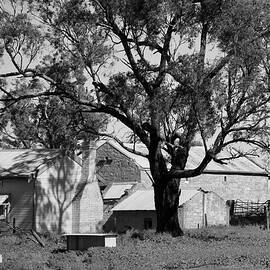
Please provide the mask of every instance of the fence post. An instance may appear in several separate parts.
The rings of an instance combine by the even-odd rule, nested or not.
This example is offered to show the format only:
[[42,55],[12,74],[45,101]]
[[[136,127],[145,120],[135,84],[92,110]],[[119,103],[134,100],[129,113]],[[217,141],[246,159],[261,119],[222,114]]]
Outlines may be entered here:
[[269,230],[270,228],[270,217],[269,213],[270,209],[270,201],[267,202],[266,212],[266,216],[267,226],[267,230]]
[[13,227],[13,233],[16,233],[16,220],[17,219],[13,218],[13,224],[12,229]]
[[204,218],[205,224],[204,223],[205,226],[206,228],[208,226],[207,215],[206,213]]

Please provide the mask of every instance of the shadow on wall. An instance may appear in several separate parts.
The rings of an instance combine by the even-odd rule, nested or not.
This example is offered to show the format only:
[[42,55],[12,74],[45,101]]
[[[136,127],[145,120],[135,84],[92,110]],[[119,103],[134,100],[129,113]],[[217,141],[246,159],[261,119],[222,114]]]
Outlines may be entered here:
[[28,183],[26,180],[6,179],[3,184],[3,190],[1,187],[0,192],[5,193],[9,195],[9,200],[10,206],[8,215],[7,220],[10,226],[13,226],[13,221],[15,222],[15,226],[21,229],[26,230],[30,230],[33,226],[33,203],[32,196],[33,182]]
[[56,160],[53,166],[49,168],[49,173],[43,175],[37,180],[36,193],[36,213],[38,224],[37,224],[41,231],[47,231],[59,233],[71,230],[72,222],[72,203],[79,180],[80,180],[76,173],[76,169],[73,162],[63,157]]
[[[27,187],[27,192],[31,195],[27,203],[31,213],[32,227],[37,229],[40,231],[47,231],[59,233],[71,227],[72,217],[71,206],[74,195],[74,191],[80,179],[78,175],[80,166],[66,156],[64,152],[57,150],[27,150],[14,158],[15,163],[3,173],[13,175],[26,177],[29,175],[29,180],[24,182]],[[16,204],[11,205],[12,211],[20,212],[21,207],[19,198],[14,198],[15,197],[20,195],[11,192],[11,196]],[[36,180],[34,175],[31,176],[30,172],[34,172],[36,168],[40,170]],[[21,218],[30,219],[29,212],[28,215]],[[43,167],[45,163],[47,167]]]

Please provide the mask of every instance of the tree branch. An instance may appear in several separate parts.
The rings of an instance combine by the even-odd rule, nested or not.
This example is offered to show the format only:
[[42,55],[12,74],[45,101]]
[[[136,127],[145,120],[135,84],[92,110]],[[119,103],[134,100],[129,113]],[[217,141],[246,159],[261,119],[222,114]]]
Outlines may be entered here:
[[142,74],[135,60],[130,47],[128,43],[128,39],[126,35],[120,30],[118,26],[113,19],[111,14],[110,13],[107,17],[107,19],[110,24],[112,28],[112,30],[120,39],[124,48],[125,52],[130,64],[133,71],[135,75],[138,80],[143,86],[146,92],[149,96],[152,96],[153,93],[151,88],[150,85]]
[[174,27],[176,24],[179,18],[179,15],[175,15],[171,22],[170,23],[164,38],[164,44],[161,53],[161,57],[159,67],[159,72],[154,84],[154,88],[159,87],[163,80],[166,74],[166,65],[168,52],[170,47],[170,43],[173,31],[174,31]]

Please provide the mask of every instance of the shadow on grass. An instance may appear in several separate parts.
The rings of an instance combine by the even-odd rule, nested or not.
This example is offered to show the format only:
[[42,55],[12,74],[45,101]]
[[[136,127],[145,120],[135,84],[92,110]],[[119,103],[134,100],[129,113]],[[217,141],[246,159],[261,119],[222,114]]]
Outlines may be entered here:
[[69,251],[65,248],[58,248],[53,250],[50,252],[53,254],[65,253]]

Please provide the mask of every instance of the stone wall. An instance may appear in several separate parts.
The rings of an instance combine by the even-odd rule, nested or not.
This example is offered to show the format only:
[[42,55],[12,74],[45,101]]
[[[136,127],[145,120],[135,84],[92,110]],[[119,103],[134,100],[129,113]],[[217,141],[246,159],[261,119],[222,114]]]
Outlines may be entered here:
[[139,167],[135,163],[134,161],[125,155],[108,143],[104,143],[104,144],[100,146],[97,150],[97,168],[98,174],[108,182],[141,182],[141,176]]
[[193,198],[178,208],[178,215],[180,226],[180,227],[184,229],[188,228],[193,228],[202,227],[203,221],[203,214],[202,199],[203,193],[201,192],[196,194]]
[[218,225],[229,225],[229,211],[230,209],[228,204],[226,204],[226,201],[213,192],[207,192],[209,193],[205,193],[205,205],[204,210],[207,217],[207,223],[209,226]]
[[83,163],[80,182],[77,187],[76,192],[76,196],[73,201],[72,210],[72,233],[91,233],[99,231],[100,224],[103,219],[103,202],[100,191],[97,181],[96,176],[96,147],[94,143],[90,142],[89,146],[86,144],[83,156]]
[[223,199],[213,192],[199,192],[189,200],[181,206],[179,207],[178,214],[180,225],[183,229],[198,228],[204,227],[207,223],[208,226],[221,225],[229,225],[229,208],[226,203]]
[[196,177],[187,179],[182,179],[181,182],[180,187],[184,189],[194,189],[201,188],[208,191],[212,191],[216,192],[219,196],[226,200],[240,200],[259,201],[263,202],[270,198],[269,194],[269,181],[267,176],[257,176],[235,175],[207,174],[203,174]]

